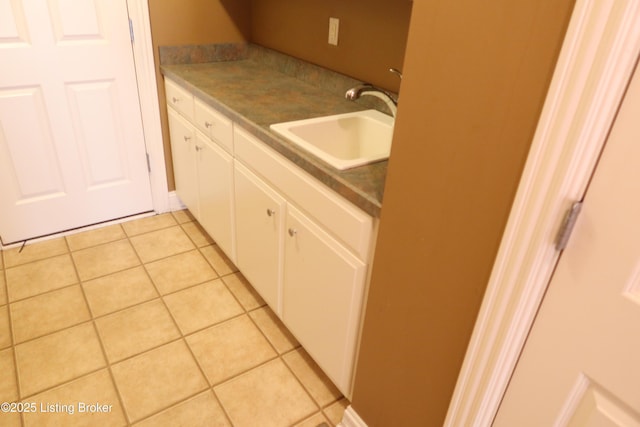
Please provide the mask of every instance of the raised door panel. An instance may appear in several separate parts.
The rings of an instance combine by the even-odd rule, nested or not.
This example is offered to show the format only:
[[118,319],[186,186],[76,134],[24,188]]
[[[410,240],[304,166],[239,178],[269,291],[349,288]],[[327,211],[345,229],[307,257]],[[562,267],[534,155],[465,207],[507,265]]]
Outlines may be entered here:
[[168,108],[168,118],[176,188],[176,192],[182,202],[198,220],[200,216],[198,200],[198,182],[196,164],[196,150],[195,131],[192,125],[171,108]]
[[199,221],[202,226],[227,255],[235,263],[235,248],[233,198],[233,158],[199,132],[196,131],[196,156],[198,175],[199,197]]
[[366,271],[366,265],[298,210],[289,205],[286,220],[285,252],[283,298],[283,321],[312,357],[345,395],[350,396],[352,375],[361,313]]
[[281,300],[280,296],[283,242],[284,215],[286,211],[286,203],[284,199],[240,163],[235,161],[235,202],[236,224],[237,254],[237,265],[244,275],[274,311],[280,316],[281,310]]
[[24,11],[20,0],[0,0],[0,48],[8,48],[18,46],[27,43],[29,39]]
[[0,165],[4,171],[5,179],[2,180],[3,197],[15,200],[15,204],[26,204],[45,198],[51,199],[66,196],[61,163],[56,151],[55,141],[41,88],[40,86],[0,90]]

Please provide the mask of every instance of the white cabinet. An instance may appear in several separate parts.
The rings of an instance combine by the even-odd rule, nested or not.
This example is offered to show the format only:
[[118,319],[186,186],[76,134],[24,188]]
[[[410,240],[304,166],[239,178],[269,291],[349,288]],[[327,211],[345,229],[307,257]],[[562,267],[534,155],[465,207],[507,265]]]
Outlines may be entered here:
[[280,294],[281,287],[284,217],[286,210],[286,203],[283,197],[272,189],[240,163],[236,161],[235,168],[235,197],[237,253],[237,265],[239,269],[274,311],[280,316],[281,312],[281,303]]
[[274,151],[253,135],[242,129],[171,81],[167,80],[167,98],[177,193],[205,229],[235,263],[243,274],[345,396],[350,397],[367,280],[376,224],[373,218],[341,197],[290,161]]
[[232,121],[214,110],[198,98],[194,98],[194,122],[197,128],[205,134],[209,138],[215,141],[229,153],[233,153],[233,138]]
[[[176,190],[180,199],[207,232],[232,261],[235,261],[235,235],[233,191],[233,157],[224,150],[231,148],[232,122],[221,119],[218,114],[205,115],[203,106],[194,107],[194,99],[192,95],[168,79],[166,85],[169,124]],[[193,124],[197,117],[203,118],[202,128],[208,130],[208,134],[201,133]],[[211,138],[215,135],[220,135],[224,140],[224,144]]]
[[[243,129],[234,127],[237,243],[239,268],[278,314],[285,324],[307,351],[345,396],[350,397],[352,382],[374,226],[372,218],[330,191],[323,185],[275,152]],[[268,208],[274,211],[272,218],[267,215]]]
[[176,191],[180,199],[189,209],[195,217],[199,217],[198,177],[196,167],[196,150],[195,131],[192,125],[173,109],[168,108],[168,118],[175,179]]
[[198,175],[199,223],[231,259],[235,259],[234,211],[233,194],[233,158],[213,142],[196,130],[196,168]]
[[318,363],[344,394],[350,389],[363,299],[367,265],[347,250],[342,245],[295,207],[289,206],[287,210],[283,291],[283,310],[282,319],[306,350]]

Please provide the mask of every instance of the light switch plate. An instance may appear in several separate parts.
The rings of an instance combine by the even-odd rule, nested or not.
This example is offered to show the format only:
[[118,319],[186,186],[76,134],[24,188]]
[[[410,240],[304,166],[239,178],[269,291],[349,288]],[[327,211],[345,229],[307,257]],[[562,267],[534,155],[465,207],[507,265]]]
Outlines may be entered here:
[[329,20],[329,26],[328,43],[337,47],[338,43],[339,23],[339,19],[337,18],[330,17]]

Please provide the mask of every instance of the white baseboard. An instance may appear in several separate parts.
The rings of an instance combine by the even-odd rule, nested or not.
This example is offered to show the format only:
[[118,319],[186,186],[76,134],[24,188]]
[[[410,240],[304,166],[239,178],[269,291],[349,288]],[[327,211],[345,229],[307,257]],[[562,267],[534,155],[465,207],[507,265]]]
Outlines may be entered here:
[[360,417],[356,412],[350,404],[346,409],[343,416],[342,420],[337,427],[367,427],[367,424]]
[[169,211],[172,211],[170,212],[186,209],[186,207],[182,202],[177,195],[178,194],[174,191],[170,191],[168,195],[169,199]]

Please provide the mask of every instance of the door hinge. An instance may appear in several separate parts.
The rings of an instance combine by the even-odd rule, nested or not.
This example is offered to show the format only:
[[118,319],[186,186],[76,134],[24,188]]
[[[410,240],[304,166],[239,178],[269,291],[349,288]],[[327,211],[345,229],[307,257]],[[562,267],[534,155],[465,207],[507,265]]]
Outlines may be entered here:
[[582,201],[578,201],[573,203],[566,213],[564,219],[555,239],[555,246],[558,251],[561,251],[565,249],[567,245],[582,207],[583,203]]
[[150,159],[149,153],[146,153],[146,158],[148,169],[149,174],[151,172],[151,168]]
[[134,33],[133,24],[131,19],[129,17],[129,22],[130,38],[132,43],[134,43],[134,38],[135,40]]

